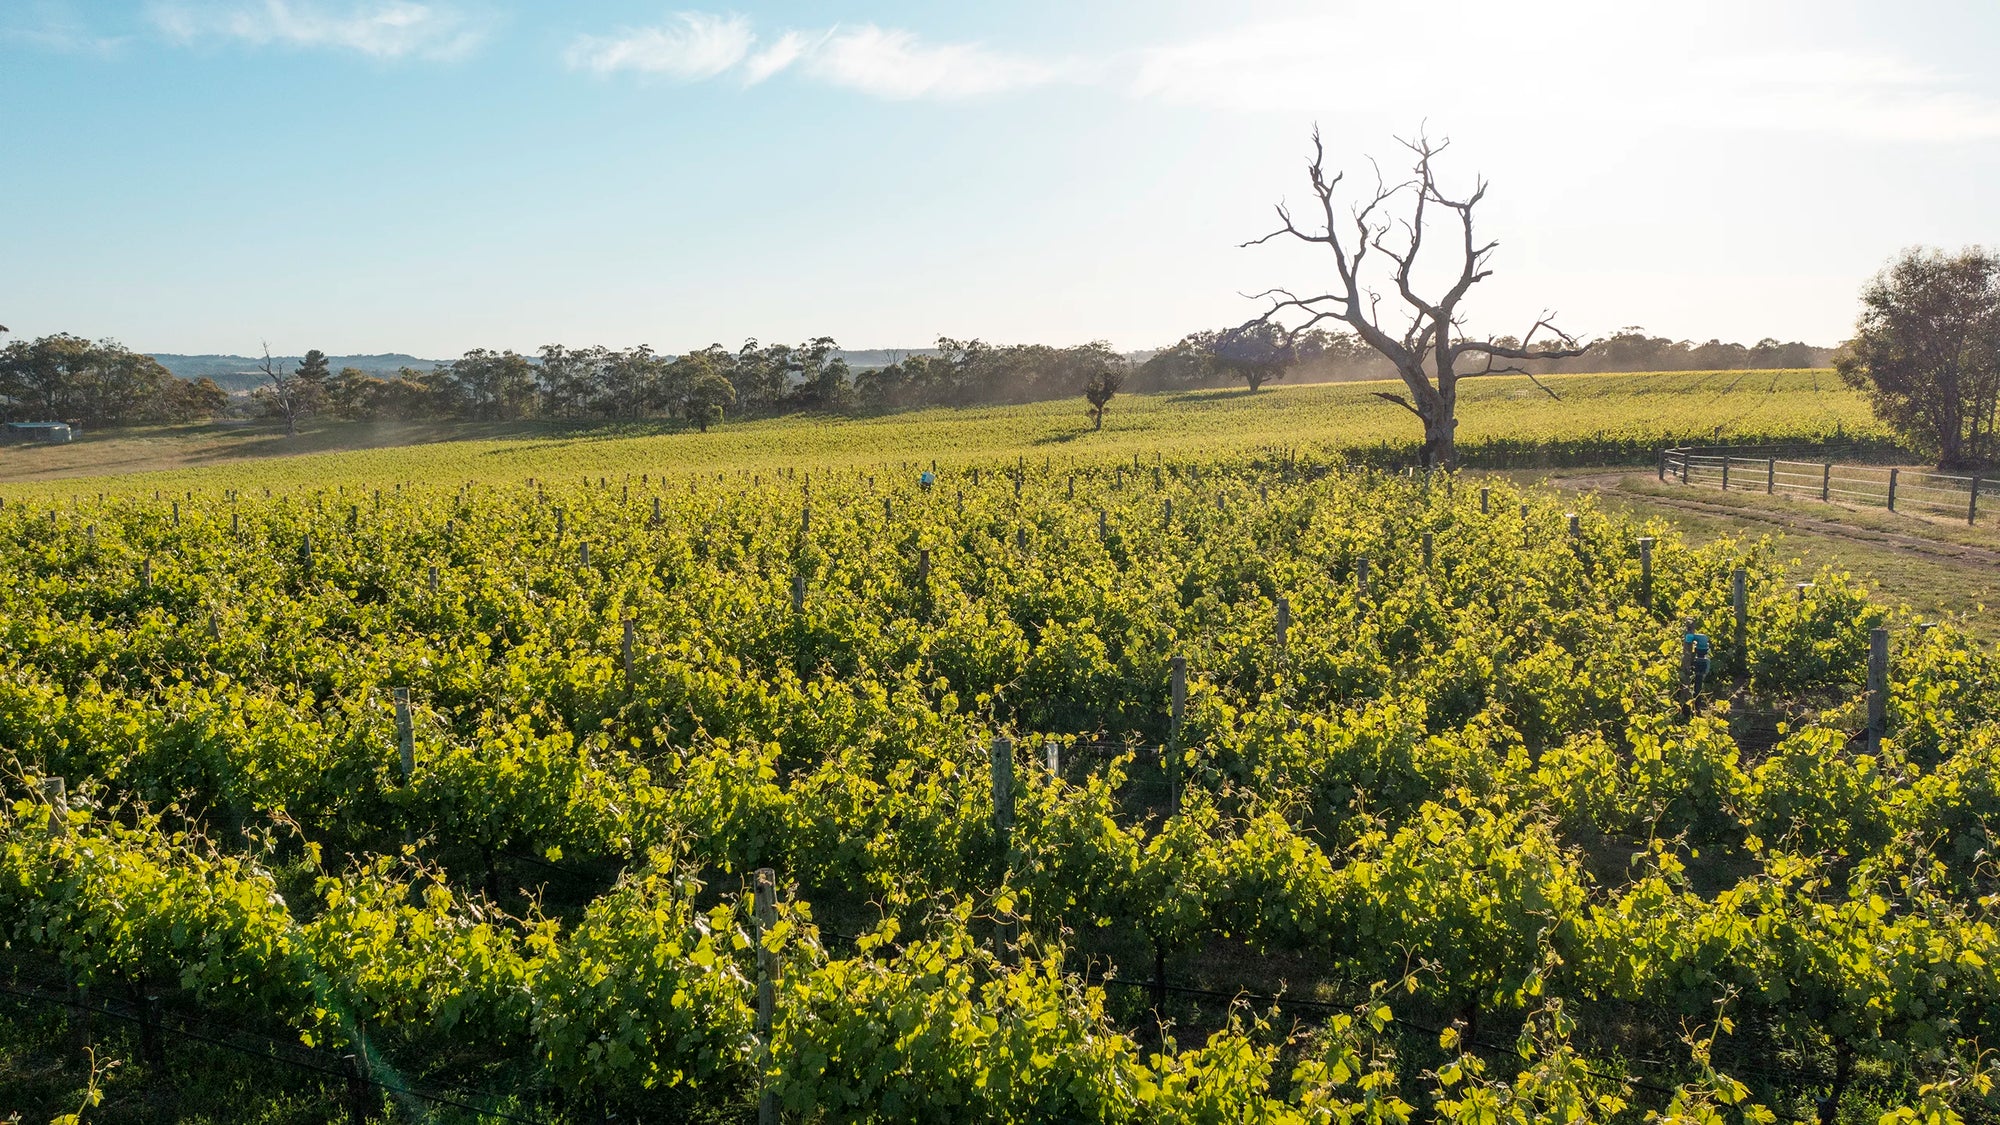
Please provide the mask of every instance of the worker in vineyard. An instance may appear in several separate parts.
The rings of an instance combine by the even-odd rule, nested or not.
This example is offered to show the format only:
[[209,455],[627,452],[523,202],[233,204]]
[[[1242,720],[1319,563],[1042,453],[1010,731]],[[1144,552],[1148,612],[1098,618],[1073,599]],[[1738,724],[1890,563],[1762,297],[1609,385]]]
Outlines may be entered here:
[[1688,666],[1692,679],[1692,693],[1697,696],[1703,690],[1710,668],[1711,639],[1707,635],[1696,630],[1690,626],[1684,638]]
[[932,489],[936,481],[935,473],[927,469],[922,472],[919,479],[920,488],[925,491]]

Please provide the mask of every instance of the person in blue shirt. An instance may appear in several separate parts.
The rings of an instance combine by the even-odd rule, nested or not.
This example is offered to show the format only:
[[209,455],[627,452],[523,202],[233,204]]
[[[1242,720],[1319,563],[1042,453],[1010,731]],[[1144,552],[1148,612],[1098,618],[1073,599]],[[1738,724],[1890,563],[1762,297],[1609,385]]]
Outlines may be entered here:
[[1710,669],[1711,640],[1707,635],[1690,628],[1683,639],[1690,669],[1693,679],[1693,693],[1698,694],[1702,691]]
[[924,470],[920,475],[919,482],[920,488],[926,491],[930,490],[935,484],[936,478],[933,472],[929,470]]

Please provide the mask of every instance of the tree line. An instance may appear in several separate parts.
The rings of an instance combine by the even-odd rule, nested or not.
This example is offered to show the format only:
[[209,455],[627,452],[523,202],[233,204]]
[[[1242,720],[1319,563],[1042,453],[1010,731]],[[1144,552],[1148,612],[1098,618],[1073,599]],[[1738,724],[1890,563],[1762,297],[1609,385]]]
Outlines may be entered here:
[[9,421],[71,421],[91,428],[203,420],[225,411],[230,396],[211,379],[182,380],[149,356],[132,352],[111,340],[94,341],[62,332],[31,341],[17,340],[0,349],[0,418]]

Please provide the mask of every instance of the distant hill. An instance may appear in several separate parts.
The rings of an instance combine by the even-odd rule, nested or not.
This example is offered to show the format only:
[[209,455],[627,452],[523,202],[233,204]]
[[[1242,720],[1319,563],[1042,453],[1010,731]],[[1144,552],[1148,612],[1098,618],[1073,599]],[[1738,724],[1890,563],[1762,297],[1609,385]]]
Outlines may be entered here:
[[[211,378],[226,391],[248,391],[265,382],[260,369],[262,358],[231,355],[188,355],[155,353],[151,356],[178,377],[186,379]],[[328,356],[329,365],[334,372],[350,366],[377,377],[389,377],[405,366],[421,370],[432,368],[443,362],[397,353],[372,355]],[[296,368],[302,356],[273,356],[273,362]]]

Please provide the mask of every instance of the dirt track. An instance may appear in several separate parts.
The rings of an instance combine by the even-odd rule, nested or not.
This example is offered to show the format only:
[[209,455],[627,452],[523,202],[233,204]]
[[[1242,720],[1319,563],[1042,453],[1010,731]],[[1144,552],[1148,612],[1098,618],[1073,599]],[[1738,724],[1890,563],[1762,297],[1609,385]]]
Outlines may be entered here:
[[1613,499],[1623,498],[1714,516],[1763,523],[1784,529],[1850,539],[1909,554],[1953,561],[1976,563],[2000,567],[2000,552],[1921,536],[1886,531],[1791,513],[1702,501],[1704,490],[1689,487],[1685,496],[1665,496],[1655,493],[1621,493],[1620,486],[1624,480],[1649,475],[1642,470],[1604,473],[1552,479],[1551,483],[1566,490],[1599,492]]

